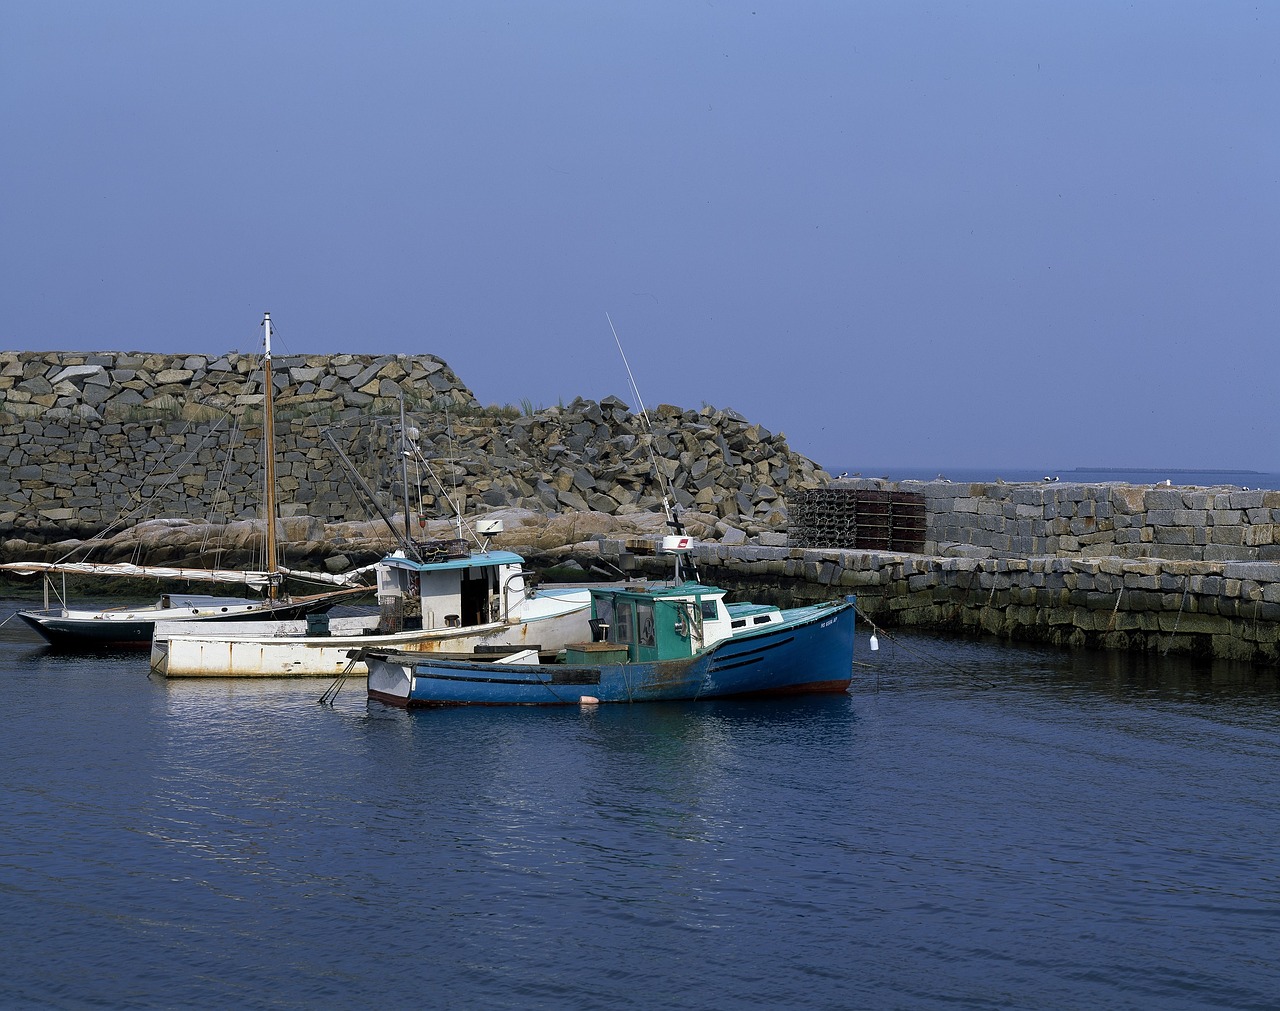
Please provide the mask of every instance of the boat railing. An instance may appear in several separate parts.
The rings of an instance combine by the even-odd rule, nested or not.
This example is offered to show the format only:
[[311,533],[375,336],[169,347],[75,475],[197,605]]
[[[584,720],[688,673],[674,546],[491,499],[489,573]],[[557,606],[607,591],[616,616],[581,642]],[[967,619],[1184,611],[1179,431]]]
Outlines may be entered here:
[[[507,576],[502,585],[501,608],[501,615],[492,616],[495,620],[509,621],[511,609],[510,603],[511,585],[515,580],[530,577],[534,577],[538,574],[532,570],[520,569]],[[526,599],[532,598],[535,594],[534,586],[526,584],[521,587],[520,591]]]

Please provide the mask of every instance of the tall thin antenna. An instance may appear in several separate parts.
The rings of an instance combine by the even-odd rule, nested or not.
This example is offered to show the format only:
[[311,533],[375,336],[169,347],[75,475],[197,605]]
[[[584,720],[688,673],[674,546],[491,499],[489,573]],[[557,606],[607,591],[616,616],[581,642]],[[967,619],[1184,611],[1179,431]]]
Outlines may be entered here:
[[449,401],[445,399],[444,410],[446,429],[446,441],[448,446],[452,488],[452,495],[450,501],[454,509],[457,535],[460,540],[464,537],[464,520],[459,490],[453,425],[449,412]]
[[[674,504],[674,490],[669,497],[667,485],[662,472],[658,465],[653,446],[653,428],[616,329],[608,312],[605,314],[626,369],[631,389],[637,401],[647,434],[647,445],[651,461],[651,468],[658,482],[664,513],[671,528],[676,534],[685,535],[686,533],[678,513],[678,506]],[[697,577],[696,567],[690,560],[689,566],[696,581]],[[679,561],[677,556],[677,575],[679,572]]]
[[627,358],[621,344],[619,336],[608,312],[605,313],[625,368],[631,389],[639,405],[641,414],[647,428],[651,428],[646,409],[640,394]]

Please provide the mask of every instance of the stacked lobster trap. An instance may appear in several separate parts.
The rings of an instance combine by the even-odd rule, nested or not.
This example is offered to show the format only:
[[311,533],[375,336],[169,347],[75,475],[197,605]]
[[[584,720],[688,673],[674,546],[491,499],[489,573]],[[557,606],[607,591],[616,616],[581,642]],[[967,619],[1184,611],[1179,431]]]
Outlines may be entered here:
[[922,553],[926,539],[927,515],[924,496],[917,493],[876,489],[828,487],[801,491],[789,502],[790,540],[794,547],[887,550],[911,553]]

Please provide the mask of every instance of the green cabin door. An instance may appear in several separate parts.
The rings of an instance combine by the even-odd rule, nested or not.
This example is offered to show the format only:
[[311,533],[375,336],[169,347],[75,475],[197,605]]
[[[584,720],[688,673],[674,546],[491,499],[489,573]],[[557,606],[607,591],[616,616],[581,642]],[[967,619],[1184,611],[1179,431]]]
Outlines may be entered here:
[[692,655],[691,630],[687,606],[684,602],[661,599],[635,601],[635,641],[636,659],[640,661],[653,661],[685,658]]

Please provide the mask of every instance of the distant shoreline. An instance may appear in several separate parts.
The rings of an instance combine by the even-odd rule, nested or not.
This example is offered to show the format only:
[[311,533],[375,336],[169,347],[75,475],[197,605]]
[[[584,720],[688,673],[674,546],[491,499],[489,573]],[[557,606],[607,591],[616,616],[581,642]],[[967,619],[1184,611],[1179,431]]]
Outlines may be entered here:
[[1065,472],[1074,473],[1122,473],[1145,474],[1185,474],[1260,475],[1268,472],[1248,469],[1183,468],[1129,468],[1107,467],[1077,467]]
[[1199,469],[1185,467],[1163,468],[1078,467],[1037,469],[998,467],[912,467],[839,466],[823,468],[834,477],[864,478],[896,481],[994,483],[1036,483],[1062,480],[1074,483],[1113,483],[1147,485],[1162,485],[1166,483],[1195,486],[1229,485],[1244,488],[1266,488],[1280,490],[1280,473],[1249,469],[1233,469],[1221,468]]
[[[1267,475],[1273,472],[1250,469],[1222,468],[1191,468],[1187,467],[1165,468],[1137,467],[1133,468],[1115,467],[1075,467],[1071,468],[1049,468],[1045,473],[1072,474],[1131,474],[1138,475],[1157,474],[1161,475],[1178,474],[1223,475]],[[923,473],[939,470],[946,472],[947,468],[923,467],[863,467],[858,476],[872,476],[891,472],[906,473]],[[960,467],[954,469],[961,473],[983,472],[1025,474],[1041,473],[1031,468],[1017,467],[1002,468],[996,467]],[[830,473],[837,473],[847,469],[840,467],[832,468],[824,467]]]

